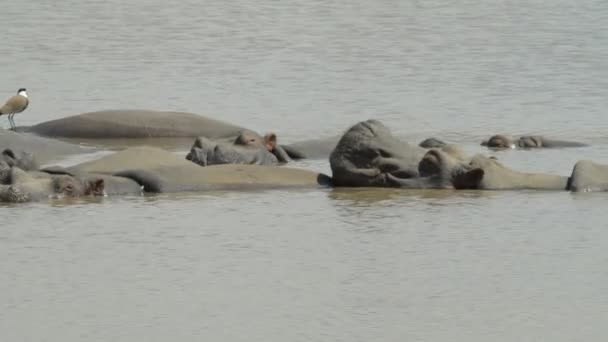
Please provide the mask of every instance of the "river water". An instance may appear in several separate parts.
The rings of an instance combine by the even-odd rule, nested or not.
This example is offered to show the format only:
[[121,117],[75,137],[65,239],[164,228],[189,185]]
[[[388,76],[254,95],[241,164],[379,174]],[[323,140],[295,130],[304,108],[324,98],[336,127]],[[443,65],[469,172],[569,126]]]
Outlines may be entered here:
[[[0,206],[0,340],[5,341],[545,341],[601,341],[608,334],[608,275],[606,194],[527,191],[477,192],[348,189],[194,193]],[[262,131],[276,131],[283,142],[336,135],[358,121],[375,117],[411,143],[431,135],[462,145],[467,152],[493,154],[515,169],[568,175],[577,159],[591,159],[608,164],[608,119],[608,1],[466,1],[284,1],[34,0],[3,2],[1,11],[0,92],[7,98],[20,87],[28,88],[30,107],[14,119],[22,126],[92,110],[130,108],[189,111],[203,114]],[[481,139],[495,133],[535,134],[590,143],[593,147],[578,149],[490,152],[477,145]],[[329,173],[327,160],[312,160],[295,165]]]

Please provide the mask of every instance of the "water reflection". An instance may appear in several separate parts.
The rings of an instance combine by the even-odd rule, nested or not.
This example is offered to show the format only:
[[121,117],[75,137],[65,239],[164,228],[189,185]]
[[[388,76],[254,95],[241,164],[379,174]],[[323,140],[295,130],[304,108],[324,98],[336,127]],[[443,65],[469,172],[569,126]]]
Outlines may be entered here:
[[329,198],[342,202],[347,205],[364,205],[387,201],[395,201],[404,202],[408,200],[423,200],[423,202],[430,202],[425,200],[444,200],[448,199],[456,201],[460,200],[475,199],[486,197],[491,197],[493,192],[489,191],[461,190],[439,189],[404,189],[382,188],[335,188],[327,194]]

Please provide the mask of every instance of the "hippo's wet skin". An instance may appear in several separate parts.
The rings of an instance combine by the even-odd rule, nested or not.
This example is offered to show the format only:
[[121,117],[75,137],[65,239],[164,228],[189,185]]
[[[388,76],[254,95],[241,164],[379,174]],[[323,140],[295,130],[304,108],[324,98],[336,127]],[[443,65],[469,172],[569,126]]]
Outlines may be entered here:
[[245,128],[195,114],[189,113],[143,110],[103,110],[105,111],[90,112],[45,122],[29,127],[21,127],[17,130],[29,132],[42,136],[60,138],[107,139],[125,138],[184,137],[193,137],[204,136],[211,139],[237,136]]
[[[463,188],[474,182],[480,177],[482,172],[475,170],[464,163],[460,163],[460,158],[449,157],[447,152],[435,153],[434,151],[429,154],[426,150],[399,140],[381,123],[375,120],[367,120],[354,125],[343,135],[330,157],[330,165],[332,170],[333,184],[337,186],[365,186],[388,187],[417,188],[449,188],[456,187]],[[427,158],[434,158],[435,162],[434,169],[430,172],[423,167],[422,175],[418,167],[426,153]],[[424,162],[423,166],[429,163]]]
[[293,168],[272,166],[227,164],[201,167],[175,154],[162,149],[142,146],[127,149],[91,162],[83,163],[66,169],[71,173],[80,174],[103,174],[131,179],[141,186],[145,192],[170,192],[216,190],[231,189],[265,189],[297,187],[323,187],[331,185],[331,180],[328,176],[307,170]]
[[36,171],[24,171],[17,167],[11,167],[7,175],[0,186],[0,202],[25,202],[38,201],[50,198],[93,196],[101,196],[105,195],[104,188],[104,180],[99,178],[83,181],[69,175],[57,175]]
[[537,190],[608,191],[608,166],[584,160],[576,164],[570,177],[550,174],[521,172],[511,169],[499,162],[496,158],[479,155],[469,158],[455,145],[446,145],[440,148],[433,148],[427,151],[400,141],[393,137],[388,129],[378,121],[368,120],[355,125],[346,132],[332,153],[330,160],[334,186],[368,186],[414,188],[442,188],[496,190]]
[[214,141],[204,137],[198,137],[186,157],[186,159],[202,166],[225,164],[244,164],[271,165],[281,163],[286,163],[290,159],[282,147],[277,144],[276,134],[270,133],[261,138],[256,132],[244,131],[232,142],[222,142]]
[[578,147],[585,147],[590,145],[584,144],[584,143],[569,141],[550,139],[540,136],[523,136],[514,139],[504,135],[495,135],[486,140],[482,141],[481,145],[499,149],[518,148],[555,148]]
[[493,190],[567,190],[569,186],[569,178],[565,176],[537,173],[526,173],[513,170],[500,163],[496,158],[487,157],[482,155],[476,155],[468,161],[456,158],[438,149],[430,149],[422,160],[419,165],[420,174],[427,176],[440,173],[449,174],[449,173],[456,174],[467,172],[467,170],[477,170],[478,178],[464,178],[464,183],[453,184],[455,188],[466,189]]

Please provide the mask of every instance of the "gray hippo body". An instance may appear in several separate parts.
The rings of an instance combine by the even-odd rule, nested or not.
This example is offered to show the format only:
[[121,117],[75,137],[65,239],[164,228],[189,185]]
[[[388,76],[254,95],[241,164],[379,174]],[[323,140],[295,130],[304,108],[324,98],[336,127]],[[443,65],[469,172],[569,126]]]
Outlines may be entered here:
[[84,163],[68,168],[69,172],[76,174],[103,174],[128,178],[138,183],[145,192],[171,192],[240,189],[266,189],[292,187],[309,187],[330,186],[331,180],[328,176],[307,170],[284,167],[253,165],[218,165],[201,167],[175,154],[159,148],[141,146],[127,149],[91,162]]
[[176,138],[204,136],[211,139],[229,137],[235,137],[245,128],[191,113],[143,110],[106,110],[80,114],[46,122],[28,127],[18,128],[23,131],[34,133],[41,136],[65,138],[100,139],[139,138],[152,138],[159,137]]
[[491,148],[497,148],[501,149],[506,148],[555,148],[578,147],[585,147],[590,145],[578,142],[561,140],[551,139],[540,136],[522,136],[518,138],[511,138],[504,135],[494,135],[480,144],[483,146],[487,146]]

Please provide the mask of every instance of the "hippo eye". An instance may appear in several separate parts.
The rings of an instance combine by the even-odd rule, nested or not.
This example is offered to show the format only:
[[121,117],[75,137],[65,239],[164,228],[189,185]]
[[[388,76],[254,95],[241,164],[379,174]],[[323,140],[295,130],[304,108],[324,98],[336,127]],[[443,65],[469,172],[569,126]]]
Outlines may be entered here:
[[67,185],[66,185],[64,190],[67,192],[72,192],[73,190],[73,185],[69,184]]

